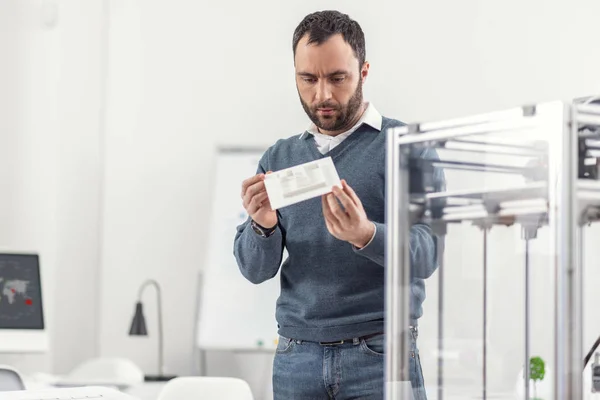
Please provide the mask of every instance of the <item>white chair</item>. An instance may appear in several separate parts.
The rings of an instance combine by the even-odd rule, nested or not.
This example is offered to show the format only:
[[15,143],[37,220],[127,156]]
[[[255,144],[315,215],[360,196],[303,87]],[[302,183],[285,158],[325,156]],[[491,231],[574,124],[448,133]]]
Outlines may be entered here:
[[0,392],[5,391],[11,391],[24,390],[25,386],[22,378],[18,371],[11,367],[4,365],[0,365]]
[[179,377],[168,382],[161,391],[157,400],[254,400],[250,387],[244,380],[236,378],[226,377]]

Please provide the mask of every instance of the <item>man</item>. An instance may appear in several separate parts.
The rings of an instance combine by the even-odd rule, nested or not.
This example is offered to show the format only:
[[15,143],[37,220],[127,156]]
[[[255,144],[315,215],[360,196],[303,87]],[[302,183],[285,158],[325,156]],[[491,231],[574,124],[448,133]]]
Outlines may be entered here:
[[[310,399],[382,399],[384,387],[384,303],[385,183],[386,129],[403,123],[380,116],[373,105],[363,101],[362,86],[370,72],[365,57],[365,40],[360,25],[346,15],[335,11],[323,11],[308,15],[294,31],[293,48],[297,88],[302,106],[312,123],[308,131],[278,142],[267,150],[260,161],[257,174],[242,183],[242,198],[249,220],[238,227],[234,245],[234,253],[242,274],[250,281],[257,284],[274,277],[279,272],[284,246],[290,254],[281,267],[281,291],[276,310],[280,339],[272,369],[275,400]],[[264,186],[264,174],[328,156],[332,158],[343,183],[343,189],[335,187],[333,193],[273,211]],[[416,400],[426,399],[416,340],[416,322],[422,313],[421,305],[425,297],[424,282],[436,269],[435,238],[427,226],[418,224],[411,228],[412,279],[410,376]],[[436,173],[436,179],[441,183],[441,175]]]

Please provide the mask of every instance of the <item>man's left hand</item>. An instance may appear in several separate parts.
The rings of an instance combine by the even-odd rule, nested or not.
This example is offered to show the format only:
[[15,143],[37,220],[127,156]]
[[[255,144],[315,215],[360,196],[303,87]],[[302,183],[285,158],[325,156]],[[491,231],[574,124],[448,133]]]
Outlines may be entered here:
[[373,236],[375,231],[375,226],[367,217],[362,204],[360,200],[352,188],[348,185],[346,181],[342,180],[342,189],[334,185],[333,192],[322,196],[322,204],[326,225],[330,233],[338,239],[347,241],[356,247],[361,248],[367,245]]

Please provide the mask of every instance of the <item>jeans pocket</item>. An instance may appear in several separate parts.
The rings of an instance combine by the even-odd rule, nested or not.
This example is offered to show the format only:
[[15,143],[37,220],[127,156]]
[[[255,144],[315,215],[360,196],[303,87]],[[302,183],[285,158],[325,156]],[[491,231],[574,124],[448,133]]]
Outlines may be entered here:
[[283,354],[288,352],[292,349],[294,342],[294,340],[289,338],[284,337],[280,335],[277,346],[276,351],[277,354]]
[[366,339],[361,339],[360,343],[360,347],[365,353],[381,357],[383,357],[385,353],[385,338],[384,334],[380,334]]

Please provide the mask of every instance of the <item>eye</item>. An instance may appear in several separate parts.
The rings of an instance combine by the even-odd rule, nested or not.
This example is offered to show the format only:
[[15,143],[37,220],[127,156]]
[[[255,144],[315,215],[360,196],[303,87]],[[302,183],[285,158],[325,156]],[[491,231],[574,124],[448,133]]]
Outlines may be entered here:
[[344,81],[345,77],[343,76],[335,76],[331,78],[331,81],[334,83],[342,83]]
[[308,83],[312,83],[311,84],[316,82],[316,79],[311,77],[305,77],[303,78],[302,78],[304,82]]

